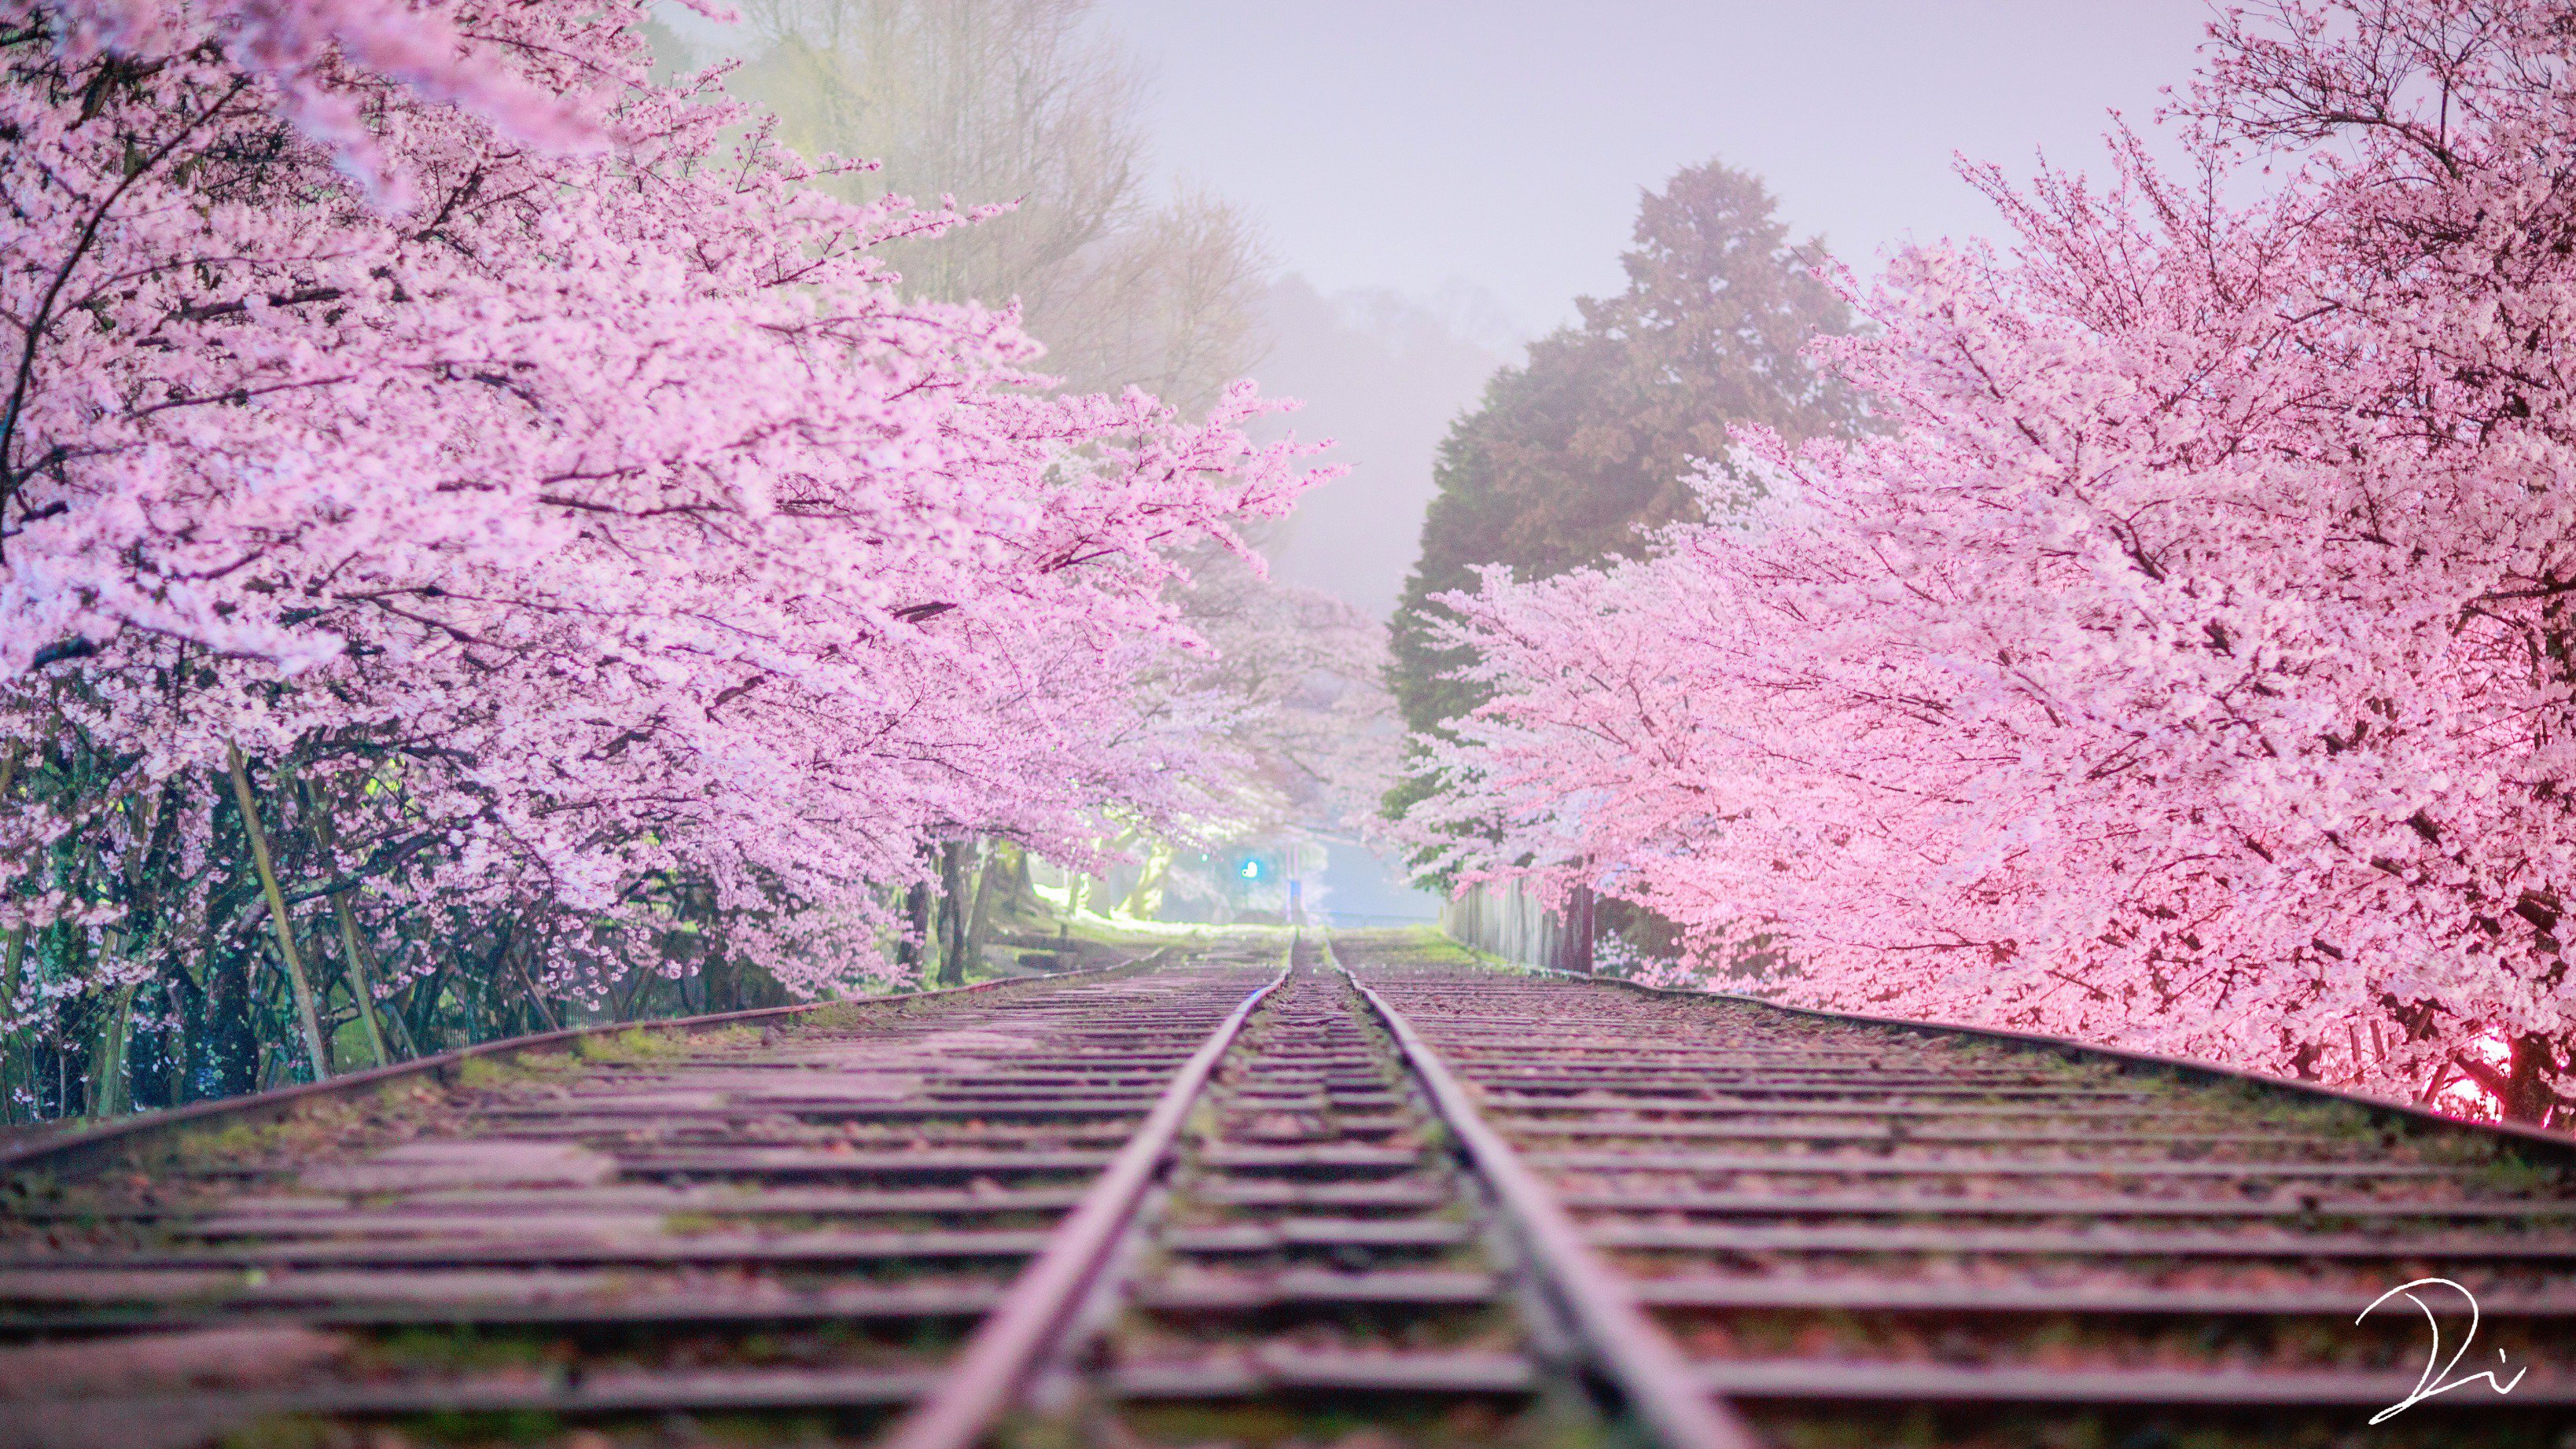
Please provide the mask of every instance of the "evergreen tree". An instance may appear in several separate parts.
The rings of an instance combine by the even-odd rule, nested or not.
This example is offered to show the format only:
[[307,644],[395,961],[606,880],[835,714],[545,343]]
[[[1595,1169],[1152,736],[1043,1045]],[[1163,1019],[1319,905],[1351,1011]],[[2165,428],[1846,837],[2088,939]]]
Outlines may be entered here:
[[[1474,586],[1477,565],[1505,564],[1524,580],[1552,575],[1607,557],[1638,552],[1643,530],[1698,517],[1697,495],[1687,480],[1695,459],[1724,457],[1731,423],[1760,423],[1791,439],[1853,433],[1866,417],[1858,393],[1808,365],[1799,353],[1813,336],[1850,330],[1850,311],[1812,272],[1822,239],[1794,247],[1768,193],[1756,177],[1712,161],[1676,173],[1662,192],[1645,195],[1624,264],[1628,289],[1611,299],[1579,299],[1580,321],[1532,344],[1527,364],[1496,373],[1478,410],[1459,420],[1441,448],[1418,560],[1395,617],[1390,682],[1410,731],[1428,735],[1482,701],[1479,687],[1450,676],[1467,658],[1436,646],[1431,621],[1448,616],[1433,596]],[[1423,786],[1408,779],[1389,798],[1396,814]]]

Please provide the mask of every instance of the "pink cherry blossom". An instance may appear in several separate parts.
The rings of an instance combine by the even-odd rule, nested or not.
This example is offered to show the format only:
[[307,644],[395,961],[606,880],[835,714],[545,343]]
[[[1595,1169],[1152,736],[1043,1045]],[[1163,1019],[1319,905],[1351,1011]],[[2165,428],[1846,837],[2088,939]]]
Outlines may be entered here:
[[[1498,696],[1441,756],[1451,788],[1412,821],[1468,877],[1592,883],[1718,937],[1777,946],[1789,965],[1771,984],[1790,999],[1898,1014],[1997,1022],[2422,1094],[2460,1073],[2535,1117],[2575,1035],[2558,922],[2576,875],[2568,601],[2576,585],[2576,401],[2565,348],[2576,320],[2576,100],[2569,6],[2359,0],[2216,21],[2205,71],[2171,109],[2198,171],[2168,177],[2122,132],[2107,186],[2051,171],[2024,190],[1972,168],[2017,231],[2010,256],[1950,246],[1907,253],[1858,302],[1878,327],[1817,350],[1876,399],[1889,436],[1792,451],[1755,432],[1738,441],[1769,478],[1760,500],[1712,497],[1712,525],[1675,529],[1653,559],[1453,599]],[[2512,1042],[2525,1080],[2462,1047],[2480,1036]]]
[[[645,6],[302,0],[16,4],[0,102],[0,343],[0,737],[29,761],[0,827],[1,926],[62,922],[86,932],[75,989],[102,989],[265,929],[217,783],[237,745],[289,836],[291,909],[331,926],[335,895],[394,986],[470,935],[549,992],[596,998],[631,969],[676,969],[663,944],[686,897],[735,950],[807,994],[885,974],[883,889],[920,877],[925,843],[980,830],[1087,861],[1104,809],[1182,829],[1233,758],[1190,703],[1135,687],[1199,645],[1170,602],[1190,549],[1242,549],[1236,524],[1282,515],[1308,481],[1298,443],[1252,444],[1243,425],[1275,408],[1243,384],[1197,421],[1147,398],[1057,394],[1012,312],[907,300],[874,249],[964,223],[954,210],[840,202],[808,182],[859,163],[798,160],[706,74],[656,85],[639,32]],[[32,1021],[41,985],[31,975],[1,1026]],[[87,895],[47,894],[68,871]]]

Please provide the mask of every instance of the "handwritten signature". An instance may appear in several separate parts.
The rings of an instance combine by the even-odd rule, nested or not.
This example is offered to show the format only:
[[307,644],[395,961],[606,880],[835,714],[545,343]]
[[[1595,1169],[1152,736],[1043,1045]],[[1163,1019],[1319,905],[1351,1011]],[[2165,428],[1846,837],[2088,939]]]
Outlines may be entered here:
[[[2432,1333],[2432,1346],[2422,1375],[2414,1389],[2398,1402],[2374,1415],[2368,1422],[2377,1426],[2420,1402],[2482,1380],[2499,1396],[2510,1393],[2529,1371],[2527,1366],[2508,1381],[2498,1382],[2492,1369],[2452,1380],[2451,1375],[2474,1342],[2480,1324],[2480,1311],[2475,1295],[2456,1281],[2438,1277],[2419,1278],[2386,1291],[2355,1319],[2356,1326],[2393,1298],[2403,1296],[2422,1312]],[[2468,1304],[2469,1329],[2447,1361],[2442,1358],[2442,1332],[2434,1311],[2416,1289],[2444,1288],[2456,1293]],[[2499,1347],[2497,1354],[2500,1364],[2505,1363],[2506,1354]]]

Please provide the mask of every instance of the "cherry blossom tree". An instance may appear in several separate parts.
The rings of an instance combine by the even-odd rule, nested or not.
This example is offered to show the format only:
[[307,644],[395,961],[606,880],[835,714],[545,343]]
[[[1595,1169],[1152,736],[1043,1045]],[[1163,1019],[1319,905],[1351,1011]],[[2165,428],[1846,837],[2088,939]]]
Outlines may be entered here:
[[631,1010],[652,980],[748,962],[800,994],[886,975],[884,888],[918,877],[927,841],[987,830],[1079,855],[1101,808],[1173,817],[1232,757],[1203,731],[1142,709],[1132,683],[1198,643],[1167,601],[1190,548],[1240,549],[1235,523],[1282,514],[1303,484],[1296,443],[1254,446],[1241,426],[1272,407],[1241,386],[1194,423],[1148,397],[1055,394],[1010,312],[906,301],[873,250],[970,220],[890,198],[852,205],[813,183],[862,165],[794,157],[707,74],[653,83],[636,4],[12,3],[0,12],[5,410],[0,416],[0,931],[0,1063],[17,1073],[40,1035],[87,1057],[87,1111],[239,1088],[464,1031],[556,1025],[567,1003]]
[[2195,170],[2168,176],[2122,131],[2107,185],[2052,171],[2024,189],[1972,168],[2018,233],[2009,256],[1956,247],[1909,252],[1858,303],[1878,330],[1817,345],[1892,426],[1888,437],[1790,448],[1754,430],[1737,434],[1762,496],[1711,500],[1723,523],[1672,530],[1649,561],[1455,598],[1497,699],[1443,760],[1449,792],[1416,812],[1416,829],[1475,831],[1453,856],[1471,877],[1593,884],[1720,936],[1776,942],[1791,963],[1772,983],[1791,999],[1900,1014],[2006,1023],[2436,1097],[2463,1081],[2497,1111],[2544,1120],[2575,1042],[2559,923],[2576,870],[2570,747],[2571,452],[2576,416],[2566,351],[2576,279],[2576,6],[2464,0],[2355,0],[2218,18],[2204,71],[2170,108]]

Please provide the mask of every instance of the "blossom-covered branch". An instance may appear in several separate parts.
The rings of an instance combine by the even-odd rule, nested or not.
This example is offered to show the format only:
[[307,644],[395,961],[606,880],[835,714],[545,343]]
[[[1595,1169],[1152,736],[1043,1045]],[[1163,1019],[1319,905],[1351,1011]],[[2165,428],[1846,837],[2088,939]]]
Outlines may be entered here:
[[827,169],[786,152],[707,75],[653,83],[637,4],[69,4],[15,8],[0,35],[1,346],[9,391],[0,442],[0,879],[8,944],[0,1030],[90,1031],[84,1012],[160,1013],[236,1088],[263,1018],[366,1021],[400,987],[416,1002],[607,1000],[646,976],[737,958],[806,994],[884,974],[885,891],[920,876],[928,843],[979,830],[1082,856],[1101,808],[1171,820],[1228,755],[1201,730],[1148,716],[1131,685],[1195,642],[1168,599],[1187,549],[1239,547],[1235,524],[1282,514],[1305,483],[1295,444],[1253,445],[1242,425],[1272,408],[1244,386],[1195,423],[1148,397],[1056,394],[1011,313],[908,299],[872,249],[965,221],[893,198],[852,205],[811,184]]
[[1761,933],[1787,947],[1791,997],[1873,1010],[2010,1023],[2424,1094],[2484,1072],[2503,1111],[2542,1118],[2575,1040],[2559,921],[2576,875],[2569,604],[2576,403],[2566,347],[2576,289],[2576,13],[2567,6],[2388,0],[2221,18],[2204,74],[2173,108],[2198,167],[2187,182],[2160,172],[2123,132],[2108,186],[2053,172],[2023,190],[1972,169],[2018,231],[2011,257],[1952,247],[1907,253],[1859,303],[1878,330],[1817,345],[1895,427],[1888,438],[1790,449],[1756,430],[1738,435],[1766,496],[1715,524],[1677,529],[1651,562],[1453,599],[1497,697],[1444,760],[1451,791],[1416,813],[1425,840],[1446,840],[1470,875],[1590,881],[1709,932]]

